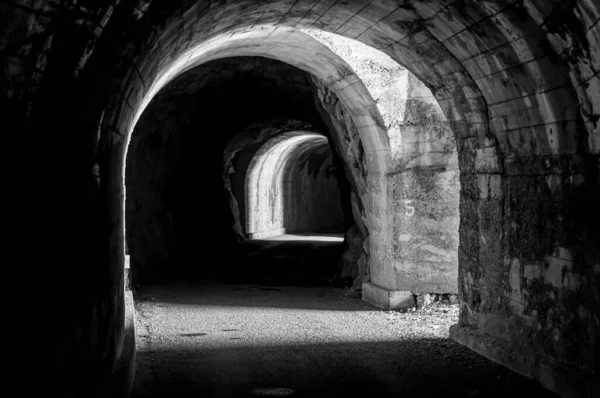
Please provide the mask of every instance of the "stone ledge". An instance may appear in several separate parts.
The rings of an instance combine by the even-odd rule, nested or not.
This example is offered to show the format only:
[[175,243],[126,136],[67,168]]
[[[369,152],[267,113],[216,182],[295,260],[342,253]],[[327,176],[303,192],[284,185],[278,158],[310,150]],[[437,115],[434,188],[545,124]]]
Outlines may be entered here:
[[559,394],[563,397],[600,397],[600,378],[592,372],[576,368],[572,365],[549,358],[530,350],[514,346],[503,340],[486,334],[471,326],[459,325],[452,325],[450,329],[450,338],[483,356],[511,370],[541,383],[546,388]]
[[408,291],[391,291],[386,289],[371,282],[366,282],[362,284],[362,299],[378,307],[386,309],[399,309],[413,307],[415,306],[415,301],[412,292]]

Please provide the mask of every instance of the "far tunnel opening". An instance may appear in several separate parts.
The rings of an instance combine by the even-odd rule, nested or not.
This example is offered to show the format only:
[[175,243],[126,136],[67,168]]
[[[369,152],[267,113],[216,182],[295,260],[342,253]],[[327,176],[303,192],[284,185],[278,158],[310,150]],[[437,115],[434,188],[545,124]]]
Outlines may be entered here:
[[226,193],[235,221],[234,227],[241,243],[240,254],[236,260],[240,268],[226,279],[230,282],[253,281],[259,283],[284,284],[292,282],[312,285],[322,283],[324,278],[330,278],[334,275],[341,253],[345,229],[345,216],[341,204],[341,189],[345,188],[344,179],[336,167],[329,141],[325,135],[306,131],[291,131],[277,134],[257,144],[242,146],[243,138],[230,142],[224,156],[226,172],[224,176]]
[[246,196],[246,235],[250,240],[278,236],[290,233],[302,233],[307,234],[316,233],[343,234],[344,230],[343,216],[340,205],[340,195],[337,181],[338,177],[332,161],[332,154],[325,136],[313,133],[291,132],[277,137],[266,143],[254,156],[246,176],[245,186]]

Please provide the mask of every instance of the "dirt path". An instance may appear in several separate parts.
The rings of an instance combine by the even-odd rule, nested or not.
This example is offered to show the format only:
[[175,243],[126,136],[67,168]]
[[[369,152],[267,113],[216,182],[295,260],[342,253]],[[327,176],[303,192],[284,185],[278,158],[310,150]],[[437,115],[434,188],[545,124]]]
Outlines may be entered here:
[[458,306],[440,304],[412,313],[380,311],[357,299],[346,296],[343,289],[328,287],[282,287],[251,285],[184,285],[149,286],[139,290],[136,296],[138,358],[133,397],[233,397],[256,396],[355,396],[365,394],[370,397],[395,396],[409,397],[456,396],[552,396],[534,382],[519,376],[477,355],[448,339],[448,327],[457,321]]

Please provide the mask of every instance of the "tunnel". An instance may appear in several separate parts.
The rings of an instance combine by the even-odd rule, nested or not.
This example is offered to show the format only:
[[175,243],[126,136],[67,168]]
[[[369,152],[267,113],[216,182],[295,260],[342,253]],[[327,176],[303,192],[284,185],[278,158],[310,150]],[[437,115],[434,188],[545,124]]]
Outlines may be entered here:
[[[0,4],[0,52],[4,66],[0,100],[10,164],[10,258],[19,259],[10,294],[33,302],[10,305],[10,320],[19,329],[13,364],[22,371],[22,386],[65,397],[143,396],[138,384],[154,375],[164,390],[145,387],[149,397],[168,393],[243,396],[279,387],[310,396],[357,391],[435,396],[446,388],[458,394],[597,396],[600,316],[600,162],[600,24],[600,5],[594,0],[401,1],[279,0],[180,1],[154,0],[87,1],[15,0]],[[254,244],[292,234],[305,235],[311,219],[310,233],[340,235],[318,290],[224,281],[194,291],[192,281],[235,277],[232,266],[253,276]],[[147,341],[163,324],[143,318],[152,314],[195,322],[196,308],[212,310],[204,319],[209,331],[169,329],[167,341],[192,349],[178,351],[166,343],[154,352],[167,365],[151,367]],[[219,332],[223,348],[205,368],[212,379],[189,378],[180,366],[209,352],[199,349]],[[178,279],[186,300],[169,290],[142,295],[144,285]],[[304,247],[293,256],[273,255],[269,261],[316,263]],[[315,175],[332,190],[294,186],[294,182],[313,182]],[[312,320],[276,329],[281,316]],[[269,355],[285,370],[270,378],[267,366]],[[371,336],[366,341],[346,333],[350,323]],[[219,379],[229,363],[241,379]],[[421,327],[416,320],[440,316],[441,323]],[[252,338],[233,334],[251,327],[257,329]],[[346,39],[367,47],[360,51],[341,43]],[[340,390],[330,381],[350,375]],[[490,385],[482,369],[499,376]],[[335,330],[338,340],[329,341],[325,330]],[[232,286],[224,297],[215,286]],[[243,315],[246,307],[264,318]],[[209,390],[217,380],[225,390]],[[339,196],[339,208],[326,205]],[[450,325],[442,312],[455,314]],[[406,332],[422,329],[421,338]]]
[[341,208],[340,194],[332,161],[332,154],[326,138],[319,135],[303,133],[293,135],[289,133],[276,141],[273,139],[266,143],[254,156],[246,175],[245,188],[247,200],[246,207],[248,237],[252,239],[282,235],[286,233],[344,233],[344,220]]

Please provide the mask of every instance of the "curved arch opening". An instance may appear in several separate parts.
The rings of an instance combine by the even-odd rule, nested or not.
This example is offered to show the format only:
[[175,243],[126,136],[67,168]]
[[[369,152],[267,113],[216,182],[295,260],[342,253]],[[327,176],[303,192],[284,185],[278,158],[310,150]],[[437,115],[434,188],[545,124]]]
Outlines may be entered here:
[[[432,293],[457,293],[458,202],[459,178],[456,147],[451,129],[431,91],[402,67],[385,55],[361,44],[330,35],[287,28],[262,26],[229,35],[225,38],[217,35],[215,39],[190,50],[175,61],[154,83],[145,98],[149,97],[166,84],[192,68],[208,61],[234,55],[276,58],[311,73],[312,84],[316,87],[315,98],[334,145],[342,158],[351,187],[347,204],[356,226],[345,226],[346,243],[355,242],[345,250],[357,253],[347,264],[342,265],[340,274],[353,279],[355,288],[359,290],[367,283],[364,297],[378,305],[389,306],[391,302],[378,302],[378,289],[410,292],[407,303],[413,302],[411,296]],[[367,60],[373,64],[373,53],[379,54],[374,67],[370,66],[370,90],[354,72]],[[254,225],[253,221],[245,225],[250,234],[274,234]],[[298,49],[298,42],[302,49],[314,52],[319,59],[307,61],[302,51],[289,51],[289,47]],[[392,84],[381,83],[381,68],[391,70]],[[269,214],[280,213],[278,204],[274,202]],[[339,55],[345,53],[353,68]],[[393,267],[383,264],[391,258]],[[268,214],[266,208],[255,214]],[[140,110],[147,104],[147,99],[142,102]],[[391,218],[397,220],[392,224],[386,221]],[[357,56],[352,58],[352,47]],[[249,210],[245,216],[253,216]]]
[[249,167],[245,182],[247,223],[245,232],[249,239],[259,239],[298,233],[335,234],[344,235],[344,222],[338,185],[331,152],[327,138],[319,134],[303,132],[289,132],[272,139],[264,144],[255,155]]
[[[389,169],[391,159],[388,141],[378,109],[369,92],[352,71],[344,60],[324,45],[308,35],[291,28],[260,26],[248,31],[236,31],[232,34],[216,36],[215,40],[202,43],[178,58],[157,78],[146,93],[131,121],[136,121],[155,94],[164,86],[195,66],[201,65],[209,61],[234,56],[260,56],[280,60],[310,73],[313,84],[325,90],[332,89],[333,95],[340,104],[353,131],[351,140],[348,144],[341,137],[348,128],[329,124],[326,128],[333,137],[339,149],[341,160],[347,168],[345,175],[350,181],[354,194],[346,199],[346,208],[353,207],[350,211],[357,223],[362,224],[360,242],[364,242],[368,233],[366,228],[368,213],[366,209],[367,203],[383,203],[377,207],[385,207],[386,198],[376,195],[369,199],[367,189],[368,180],[381,187],[386,185],[385,171]],[[354,268],[353,272],[357,287],[360,288],[366,269],[366,264],[361,272],[356,270],[357,259],[353,259],[348,267]],[[388,234],[387,227],[374,231],[377,240],[387,239]],[[306,58],[306,50],[318,55],[318,59]],[[368,246],[359,250],[368,252]],[[298,51],[299,45],[305,52]],[[364,263],[367,255],[362,255]],[[324,112],[333,114],[330,109]],[[288,51],[294,47],[297,51]]]

